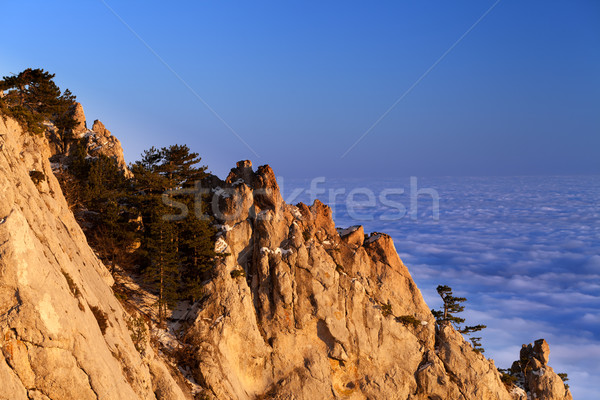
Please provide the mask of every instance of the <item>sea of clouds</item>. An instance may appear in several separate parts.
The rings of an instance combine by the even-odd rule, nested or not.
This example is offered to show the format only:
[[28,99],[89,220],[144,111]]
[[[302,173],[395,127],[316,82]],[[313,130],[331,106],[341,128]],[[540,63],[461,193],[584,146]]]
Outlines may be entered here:
[[332,207],[337,227],[363,225],[366,232],[378,231],[390,234],[403,261],[407,266],[430,308],[439,308],[442,302],[435,290],[438,284],[451,285],[455,294],[467,298],[465,316],[469,325],[484,324],[488,327],[475,335],[481,336],[486,356],[495,360],[497,366],[507,368],[518,358],[521,345],[544,337],[551,346],[550,364],[556,372],[566,372],[574,398],[580,400],[597,399],[600,392],[600,256],[600,176],[573,176],[569,177],[409,178],[369,180],[339,180],[320,178],[301,180],[278,179],[286,202],[295,203],[301,201],[311,205],[315,197]]

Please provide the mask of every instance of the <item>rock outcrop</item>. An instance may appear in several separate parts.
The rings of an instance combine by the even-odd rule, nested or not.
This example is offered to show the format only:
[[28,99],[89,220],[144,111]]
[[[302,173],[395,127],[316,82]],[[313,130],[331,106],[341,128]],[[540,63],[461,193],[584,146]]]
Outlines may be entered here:
[[114,136],[113,136],[109,130],[105,128],[104,124],[98,120],[95,120],[92,126],[92,129],[84,134],[87,141],[88,154],[93,157],[96,157],[102,155],[112,158],[116,161],[119,167],[127,177],[131,177],[132,175],[128,168],[124,158],[123,151],[120,141]]
[[48,161],[51,154],[46,138],[23,133],[16,122],[0,117],[0,297],[0,399],[12,400],[37,399],[184,399],[188,398],[171,375],[170,368],[158,358],[149,345],[142,356],[136,349],[127,326],[128,315],[111,290],[112,277],[87,244],[86,238],[71,213]]
[[120,142],[104,125],[101,121],[97,120],[94,121],[91,129],[88,129],[85,114],[83,108],[80,103],[75,103],[71,111],[73,119],[75,120],[76,124],[72,131],[67,133],[59,132],[53,124],[47,122],[47,127],[46,137],[47,137],[51,154],[50,156],[57,166],[64,165],[68,165],[77,144],[82,144],[85,148],[88,156],[93,157],[97,157],[101,155],[109,157],[115,160],[117,164],[126,177],[132,177],[124,158],[123,149]]
[[76,123],[73,129],[74,134],[80,134],[84,133],[88,130],[87,127],[86,119],[83,107],[80,102],[76,102],[71,109],[72,118],[74,119]]
[[517,385],[527,393],[527,399],[562,400],[572,400],[572,396],[562,379],[548,364],[550,352],[548,343],[543,339],[538,339],[533,344],[523,345],[520,354],[520,359],[514,362],[510,372],[517,377]]
[[194,310],[187,336],[196,347],[196,379],[209,387],[218,399],[245,399],[264,398],[287,399],[447,399],[508,400],[513,398],[502,383],[494,363],[478,353],[451,327],[436,328],[435,320],[406,268],[398,256],[390,237],[380,232],[365,236],[362,226],[336,231],[329,207],[317,201],[312,206],[284,204],[270,166],[260,166],[255,174],[249,161],[237,165],[224,182],[215,182],[213,201],[221,229],[216,250],[225,255],[223,261],[217,264],[214,278],[206,286],[206,297]]

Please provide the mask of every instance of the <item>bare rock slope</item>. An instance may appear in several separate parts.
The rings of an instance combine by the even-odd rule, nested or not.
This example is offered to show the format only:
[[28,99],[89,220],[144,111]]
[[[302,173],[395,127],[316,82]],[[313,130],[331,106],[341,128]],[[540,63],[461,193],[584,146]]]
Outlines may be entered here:
[[68,207],[48,162],[51,152],[46,139],[23,132],[16,122],[0,118],[0,399],[12,400],[31,399],[186,399],[184,393],[175,383],[166,365],[156,357],[149,347],[142,357],[135,348],[126,325],[127,315],[111,291],[112,277],[87,244],[86,239]]

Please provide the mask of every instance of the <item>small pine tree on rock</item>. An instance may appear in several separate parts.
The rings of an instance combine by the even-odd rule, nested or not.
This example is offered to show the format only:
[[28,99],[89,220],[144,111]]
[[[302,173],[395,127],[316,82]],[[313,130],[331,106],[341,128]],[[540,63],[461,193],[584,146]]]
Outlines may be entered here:
[[[443,306],[442,310],[431,309],[432,313],[436,319],[436,322],[440,325],[446,325],[450,324],[462,334],[466,335],[483,330],[487,327],[481,324],[470,326],[461,326],[465,321],[465,319],[457,316],[456,314],[464,311],[465,307],[462,303],[466,302],[467,299],[463,297],[457,297],[453,295],[452,288],[446,285],[439,285],[436,289],[443,302]],[[480,342],[481,338],[471,338],[474,350],[480,353],[485,352]]]
[[472,337],[468,340],[470,340],[474,351],[478,353],[484,353],[485,351],[481,344],[481,337]]

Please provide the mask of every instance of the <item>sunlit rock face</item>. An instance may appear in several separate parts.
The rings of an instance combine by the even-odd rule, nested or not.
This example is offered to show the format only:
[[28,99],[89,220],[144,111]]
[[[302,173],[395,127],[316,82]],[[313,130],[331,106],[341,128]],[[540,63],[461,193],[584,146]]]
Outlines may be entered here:
[[115,160],[120,169],[122,170],[126,177],[131,177],[132,175],[128,168],[124,158],[123,150],[120,142],[104,125],[101,121],[95,120],[90,131],[85,133],[87,149],[90,156],[104,155]]
[[511,368],[512,372],[519,377],[518,385],[527,393],[528,398],[554,400],[572,400],[572,396],[570,392],[566,387],[563,381],[548,364],[550,352],[548,343],[543,339],[538,339],[533,344],[523,345],[520,354],[520,359],[514,362]]
[[126,323],[127,315],[111,290],[113,278],[88,245],[85,237],[70,211],[48,161],[51,151],[46,138],[22,132],[17,123],[9,119],[0,118],[0,287],[0,398],[13,400],[28,399],[185,399],[184,392],[175,383],[166,365],[159,360],[149,346],[143,357],[134,346]]
[[[192,368],[196,382],[206,388],[202,395],[215,399],[283,399],[524,400],[528,398],[571,400],[571,395],[548,364],[549,349],[544,340],[525,347],[513,369],[521,376],[520,387],[505,388],[493,363],[475,351],[452,326],[438,326],[387,234],[379,233],[365,235],[362,226],[336,229],[328,207],[317,201],[312,206],[284,204],[272,168],[262,165],[255,172],[250,161],[241,161],[224,181],[212,176],[205,183],[212,187],[210,209],[221,228],[215,249],[221,254],[205,287],[205,295],[179,322],[181,339],[194,348],[187,366]],[[177,384],[174,371],[149,345],[139,354],[127,329],[128,314],[110,290],[114,280],[92,251],[66,203],[48,161],[60,144],[49,138],[25,134],[13,120],[0,118],[0,381],[0,399],[192,399],[189,388]],[[91,127],[95,137],[105,138],[110,134],[98,120]]]
[[241,161],[231,172],[225,181],[212,180],[213,190],[212,204],[221,229],[216,249],[225,256],[216,266],[215,276],[207,285],[206,297],[197,307],[197,313],[188,334],[197,347],[197,380],[205,383],[219,399],[252,399],[256,398],[303,399],[345,398],[352,399],[512,399],[493,363],[478,353],[452,327],[444,327],[436,333],[435,320],[395,249],[391,237],[380,232],[365,236],[361,226],[337,230],[332,220],[330,208],[317,201],[312,206],[284,204],[274,174],[270,166],[260,166],[255,173],[249,161]]
[[72,131],[66,132],[61,132],[50,122],[46,122],[46,136],[48,140],[48,147],[50,151],[50,157],[57,167],[61,165],[65,166],[69,164],[77,145],[83,145],[88,157],[95,158],[102,155],[114,159],[119,167],[126,177],[132,177],[124,158],[123,149],[120,142],[105,126],[101,121],[95,120],[92,125],[91,129],[89,129],[83,107],[80,103],[75,103],[70,112],[76,123]]

